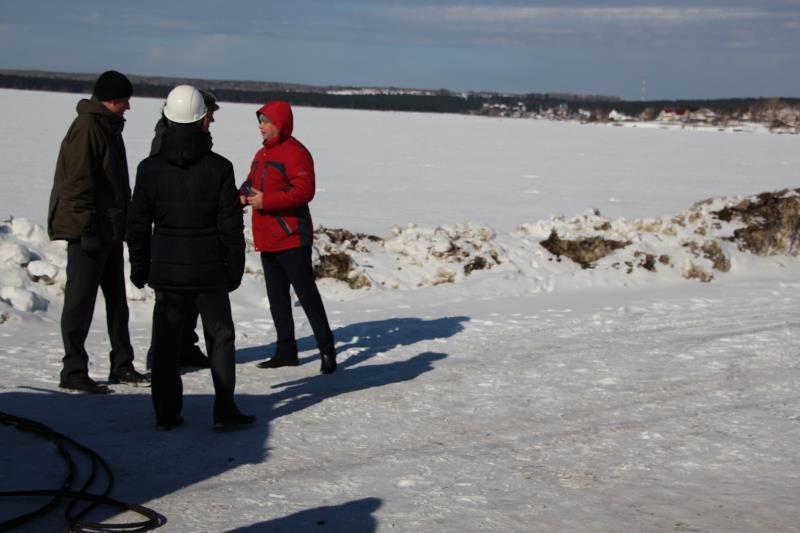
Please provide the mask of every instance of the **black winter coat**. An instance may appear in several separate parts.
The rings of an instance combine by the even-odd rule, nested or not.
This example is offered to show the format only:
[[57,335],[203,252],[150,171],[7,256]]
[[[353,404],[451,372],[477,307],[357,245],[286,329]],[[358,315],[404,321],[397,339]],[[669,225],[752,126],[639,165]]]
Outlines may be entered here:
[[244,254],[243,217],[234,178],[233,166],[227,159],[211,151],[210,135],[190,126],[173,125],[165,132],[160,152],[145,159],[138,166],[135,186],[129,211],[127,236],[132,282],[140,287],[147,283],[156,290],[206,290],[222,288],[233,290],[240,284],[244,269]]
[[100,102],[94,99],[82,99],[77,105],[77,116],[70,127],[60,147],[48,209],[48,232],[51,239],[79,239],[84,236],[94,236],[106,241],[119,241],[124,238],[126,213],[131,194],[125,148],[121,133],[126,119],[111,112]]

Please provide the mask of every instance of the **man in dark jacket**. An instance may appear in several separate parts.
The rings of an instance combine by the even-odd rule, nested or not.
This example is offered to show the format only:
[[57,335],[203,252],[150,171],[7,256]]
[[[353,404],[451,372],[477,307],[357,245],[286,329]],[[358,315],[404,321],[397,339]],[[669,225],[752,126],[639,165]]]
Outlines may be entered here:
[[63,140],[58,157],[48,214],[48,230],[51,240],[67,240],[67,277],[61,321],[61,329],[65,352],[59,387],[90,393],[108,393],[110,388],[95,381],[88,376],[88,355],[84,346],[92,320],[98,288],[103,289],[111,349],[109,383],[142,383],[148,379],[133,368],[133,356],[128,327],[129,314],[126,297],[123,252],[126,212],[130,198],[130,188],[125,148],[122,133],[133,87],[127,77],[117,71],[106,71],[96,80],[91,99],[82,99],[77,106],[77,115]]
[[[209,368],[209,362],[207,357],[196,343],[199,339],[196,330],[199,312],[196,307],[190,306],[187,310],[186,320],[180,333],[179,358],[179,367]],[[202,131],[210,133],[210,125],[214,120],[213,115],[220,108],[213,93],[200,89],[207,111],[202,121]],[[158,154],[161,148],[163,137],[168,127],[168,121],[163,112],[154,129],[155,133],[151,145],[150,156]],[[152,363],[152,346],[147,355],[146,364],[147,370],[151,369]]]
[[289,102],[273,101],[262,106],[257,113],[263,145],[255,154],[247,180],[242,189],[241,202],[252,207],[252,227],[255,249],[260,252],[270,309],[277,335],[276,350],[271,358],[258,364],[258,368],[275,368],[298,365],[298,349],[295,337],[290,295],[291,285],[308,319],[320,352],[321,360],[320,371],[325,374],[333,373],[337,368],[334,340],[323,303],[316,285],[311,258],[313,227],[308,204],[315,195],[315,176],[312,156],[303,144],[293,136],[293,115]]
[[159,152],[139,163],[128,221],[128,240],[132,281],[138,288],[148,283],[156,292],[153,320],[152,347],[152,398],[155,410],[157,430],[168,430],[182,424],[182,384],[179,369],[180,332],[185,328],[189,309],[196,306],[202,319],[215,393],[213,415],[215,428],[227,428],[250,425],[256,418],[239,412],[234,400],[235,376],[235,334],[228,293],[239,286],[244,272],[244,254],[243,217],[235,184],[232,164],[225,158],[213,152],[210,135],[201,128],[206,109],[202,96],[193,86],[181,85],[171,91],[164,109],[168,123]]

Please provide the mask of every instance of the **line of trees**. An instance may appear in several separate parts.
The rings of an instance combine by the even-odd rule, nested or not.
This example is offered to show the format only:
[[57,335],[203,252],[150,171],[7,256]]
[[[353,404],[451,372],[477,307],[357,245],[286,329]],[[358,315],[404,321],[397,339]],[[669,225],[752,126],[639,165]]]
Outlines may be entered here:
[[[210,80],[140,76],[130,76],[137,96],[164,98],[176,84],[187,83],[212,91],[220,101],[250,103],[262,103],[269,100],[282,99],[299,106],[358,109],[447,113],[480,113],[486,104],[505,104],[512,107],[522,104],[530,111],[563,107],[586,109],[599,115],[614,110],[631,116],[642,117],[648,115],[648,111],[669,108],[684,108],[688,109],[707,108],[724,115],[740,114],[748,110],[768,110],[776,107],[776,99],[754,98],[738,98],[699,100],[624,101],[616,97],[593,95],[578,95],[554,93],[504,94],[490,92],[456,93],[443,89],[433,91],[376,89],[374,93],[357,88],[325,87],[286,83],[231,80]],[[0,87],[6,88],[90,94],[97,74],[0,70]],[[785,105],[800,106],[800,98],[784,98],[777,101]]]

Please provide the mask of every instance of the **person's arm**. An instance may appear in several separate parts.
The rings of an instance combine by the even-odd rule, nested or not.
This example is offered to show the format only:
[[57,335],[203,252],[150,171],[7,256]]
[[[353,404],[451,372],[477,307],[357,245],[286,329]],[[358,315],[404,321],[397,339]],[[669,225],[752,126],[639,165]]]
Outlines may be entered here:
[[138,288],[142,288],[149,280],[150,252],[150,246],[152,231],[153,216],[150,201],[144,184],[146,180],[141,163],[137,169],[136,181],[131,201],[128,210],[126,239],[129,251],[130,273],[131,282]]
[[80,238],[85,248],[99,248],[98,232],[96,216],[95,188],[96,174],[99,170],[102,154],[99,148],[100,140],[92,129],[90,123],[85,120],[79,120],[74,123],[62,147],[63,156],[62,160],[64,177],[60,192],[60,202],[67,210],[71,211],[72,218],[77,221]]
[[234,174],[232,165],[228,162],[225,177],[220,191],[218,204],[217,225],[224,256],[224,261],[228,270],[228,287],[229,291],[235,290],[240,284],[244,273],[245,255],[245,248],[243,216],[238,192],[236,188]]
[[238,189],[239,195],[240,206],[245,207],[249,204],[248,199],[253,193],[253,183],[254,173],[258,162],[257,155],[252,159],[250,170],[246,179]]
[[315,194],[315,177],[313,160],[306,150],[298,150],[293,157],[286,163],[287,185],[277,192],[271,192],[267,195],[263,195],[260,190],[254,195],[247,198],[247,202],[255,208],[269,212],[293,208],[308,204],[313,198]]

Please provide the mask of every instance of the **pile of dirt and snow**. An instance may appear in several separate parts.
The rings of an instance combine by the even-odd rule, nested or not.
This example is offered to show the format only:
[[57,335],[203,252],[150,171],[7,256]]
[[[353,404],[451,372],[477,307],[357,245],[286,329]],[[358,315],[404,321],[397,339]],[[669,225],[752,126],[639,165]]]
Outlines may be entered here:
[[775,193],[763,193],[758,196],[744,199],[736,204],[724,208],[713,214],[719,219],[726,222],[738,221],[746,226],[734,231],[732,238],[739,246],[740,250],[747,251],[761,256],[781,254],[798,255],[797,243],[800,220],[800,189],[786,190]]
[[732,267],[731,258],[739,253],[751,253],[762,256],[775,255],[797,255],[797,241],[800,228],[800,197],[797,190],[783,190],[750,197],[714,198],[698,202],[688,210],[673,216],[627,221],[623,219],[609,220],[594,212],[571,218],[558,217],[520,226],[518,234],[539,238],[541,245],[548,249],[556,258],[567,257],[583,268],[614,268],[630,273],[639,268],[655,272],[664,271],[679,272],[684,278],[711,281],[717,273],[729,272]]
[[[319,226],[315,233],[313,260],[316,276],[342,282],[350,290],[405,290],[460,282],[480,271],[496,270],[506,274],[535,278],[564,275],[583,270],[617,272],[622,276],[639,271],[707,281],[734,268],[734,256],[741,254],[797,256],[800,225],[800,190],[787,190],[748,197],[707,199],[674,216],[645,219],[607,219],[595,211],[569,218],[561,216],[522,225],[509,234],[499,236],[488,227],[468,222],[430,228],[413,225],[394,228],[388,238]],[[62,297],[65,282],[66,247],[64,242],[50,242],[43,227],[24,219],[13,219],[0,223],[0,321],[6,321],[12,314],[46,311],[51,301]],[[253,247],[251,231],[247,230],[246,276],[263,276],[260,260]],[[154,296],[150,289],[139,290],[127,282],[129,300],[150,300]]]

